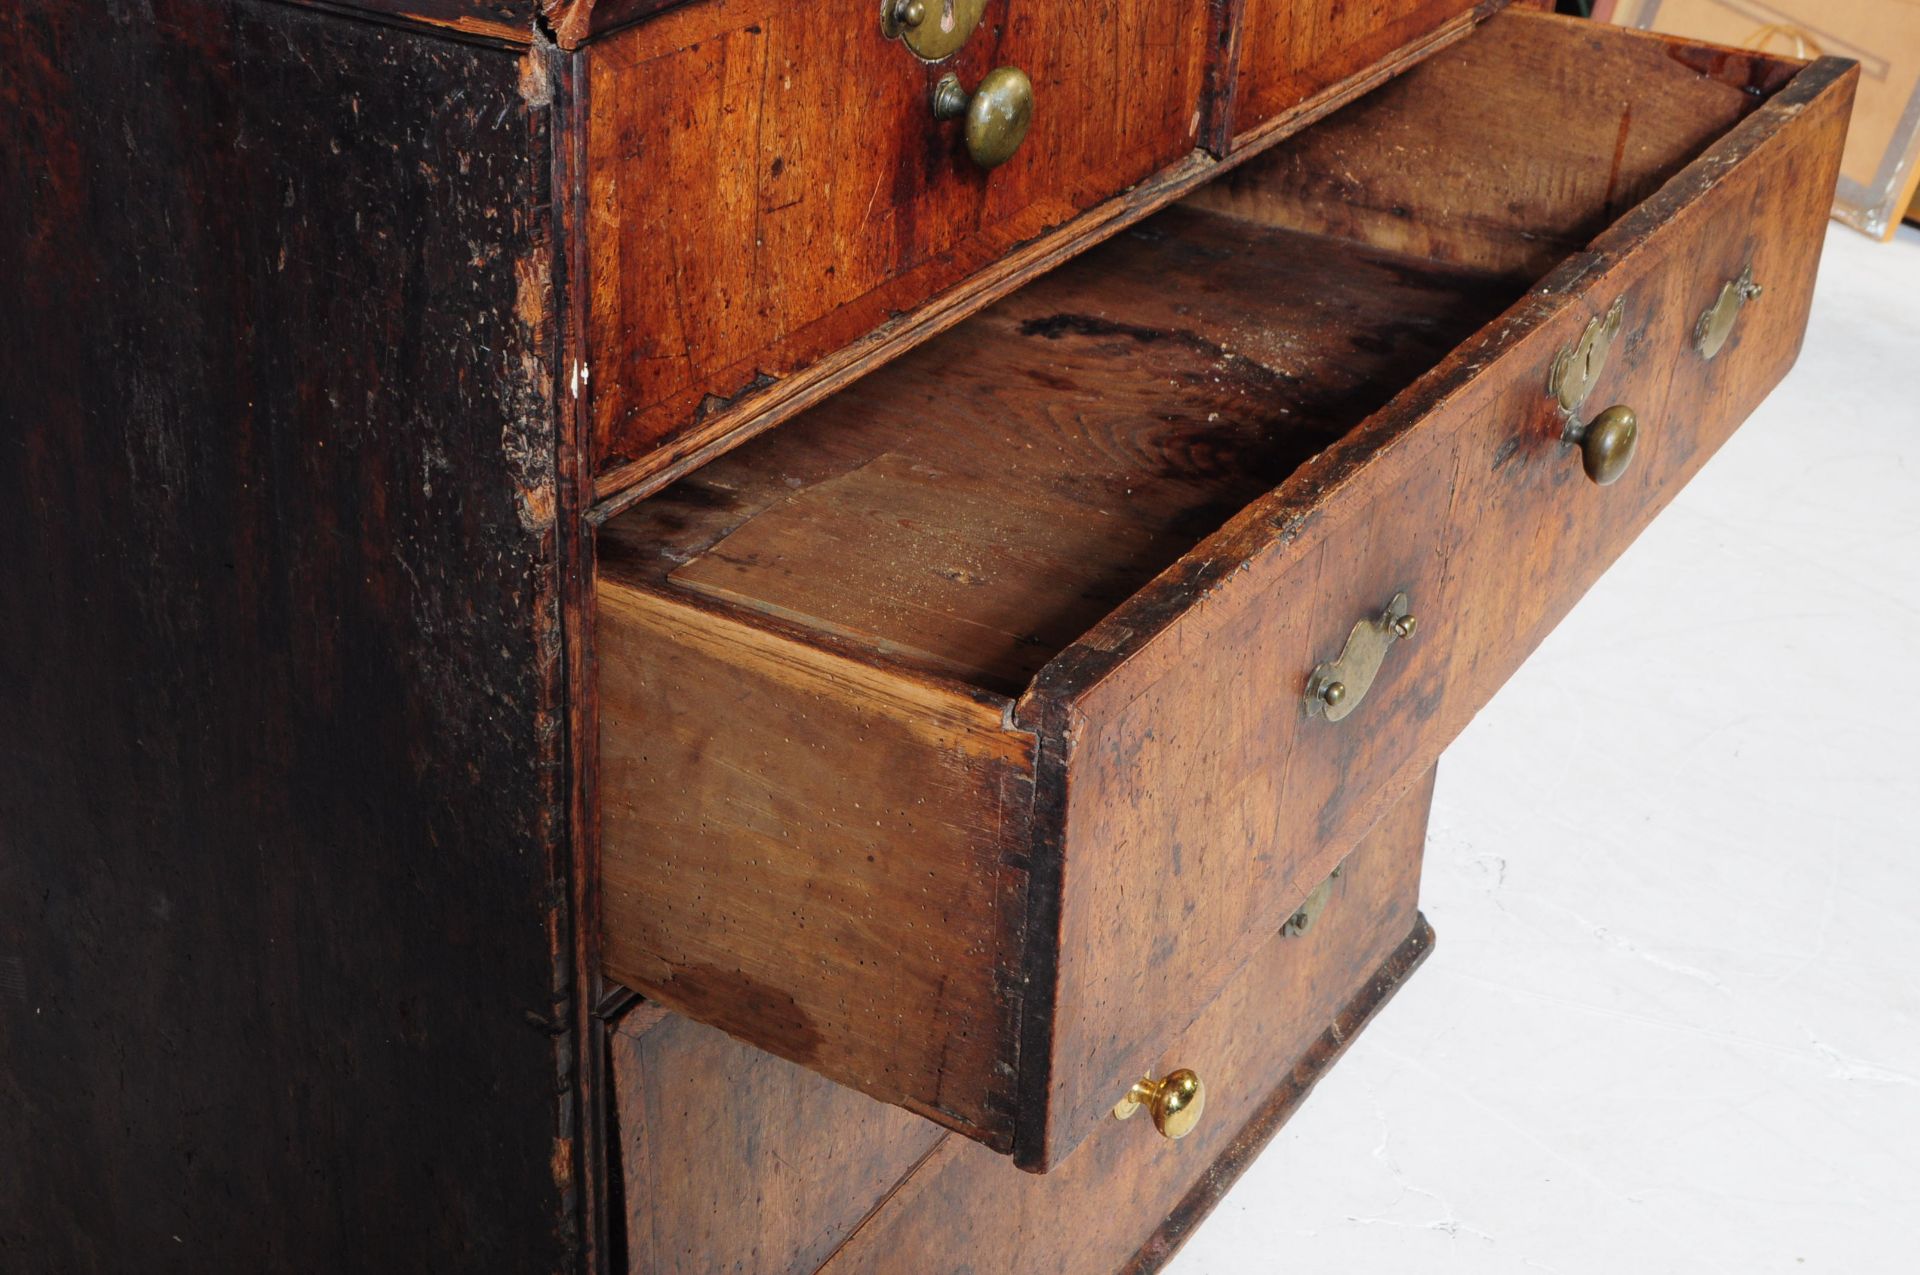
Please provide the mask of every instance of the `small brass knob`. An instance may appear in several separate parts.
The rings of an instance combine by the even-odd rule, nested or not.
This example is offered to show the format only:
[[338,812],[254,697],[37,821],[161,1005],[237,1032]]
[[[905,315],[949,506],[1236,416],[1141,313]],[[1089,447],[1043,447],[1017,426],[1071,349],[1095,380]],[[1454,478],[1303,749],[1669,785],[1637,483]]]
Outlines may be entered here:
[[1164,1137],[1177,1140],[1192,1132],[1205,1109],[1205,1086],[1199,1076],[1190,1069],[1179,1068],[1158,1079],[1145,1078],[1134,1083],[1112,1112],[1119,1119],[1127,1119],[1144,1107],[1150,1112],[1155,1127]]
[[1347,689],[1344,683],[1337,681],[1329,681],[1320,689],[1320,697],[1323,703],[1330,707],[1335,707],[1344,701],[1347,695]]
[[1417,621],[1415,616],[1411,614],[1405,614],[1394,621],[1392,626],[1395,633],[1401,640],[1413,638],[1417,630]]
[[1568,438],[1581,446],[1583,470],[1593,482],[1602,486],[1611,485],[1623,475],[1631,463],[1637,446],[1638,430],[1637,414],[1625,405],[1616,405],[1606,409],[1587,424],[1569,431]]
[[952,72],[944,76],[934,89],[933,113],[940,120],[964,118],[965,143],[970,156],[981,168],[990,170],[1010,160],[1027,135],[1032,121],[1034,98],[1032,83],[1026,73],[1015,67],[1000,67],[987,74],[973,93],[969,95]]

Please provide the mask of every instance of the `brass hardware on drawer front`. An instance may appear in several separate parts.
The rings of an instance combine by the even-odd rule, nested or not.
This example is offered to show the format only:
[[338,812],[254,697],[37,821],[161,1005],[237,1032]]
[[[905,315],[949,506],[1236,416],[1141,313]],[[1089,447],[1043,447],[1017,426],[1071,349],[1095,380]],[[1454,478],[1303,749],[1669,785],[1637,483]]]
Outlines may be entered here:
[[1728,341],[1746,301],[1760,297],[1764,289],[1754,279],[1750,263],[1738,277],[1725,283],[1714,302],[1701,316],[1695,328],[1694,338],[1696,351],[1706,360],[1713,360]]
[[1193,1131],[1203,1113],[1205,1102],[1205,1087],[1199,1076],[1190,1069],[1181,1068],[1170,1072],[1160,1079],[1146,1078],[1134,1083],[1113,1110],[1114,1117],[1124,1121],[1144,1107],[1150,1112],[1154,1126],[1162,1135],[1170,1139],[1179,1139]]
[[1570,422],[1564,438],[1579,445],[1585,474],[1596,484],[1606,487],[1618,480],[1628,468],[1637,447],[1638,425],[1636,413],[1626,405],[1616,405],[1606,409],[1585,425]]
[[986,0],[882,0],[882,30],[887,38],[902,39],[914,54],[926,61],[937,62],[958,51],[978,25],[986,6]]
[[1396,642],[1413,637],[1417,627],[1406,592],[1397,593],[1380,615],[1362,620],[1354,626],[1338,659],[1317,665],[1309,678],[1306,693],[1306,709],[1309,717],[1324,715],[1329,721],[1339,721],[1356,709],[1369,691],[1389,650]]
[[969,95],[952,72],[944,76],[934,88],[933,111],[937,119],[945,120],[964,118],[965,143],[972,160],[985,170],[997,167],[1011,158],[1030,130],[1035,96],[1029,77],[1016,67],[1000,67],[988,73],[974,92]]
[[1331,872],[1308,896],[1281,929],[1281,936],[1286,937],[1304,935],[1311,929],[1331,899],[1336,881],[1341,875],[1343,865],[1338,865]]
[[1624,298],[1615,301],[1605,315],[1591,319],[1577,340],[1557,354],[1549,373],[1548,392],[1557,399],[1562,410],[1570,414],[1578,410],[1592,391],[1606,366],[1622,324],[1624,313]]

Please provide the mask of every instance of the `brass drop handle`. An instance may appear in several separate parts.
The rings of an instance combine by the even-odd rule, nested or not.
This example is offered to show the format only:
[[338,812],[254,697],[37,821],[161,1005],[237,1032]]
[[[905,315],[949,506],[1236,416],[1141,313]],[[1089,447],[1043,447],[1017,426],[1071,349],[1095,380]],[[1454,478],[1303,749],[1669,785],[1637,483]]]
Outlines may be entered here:
[[964,119],[965,144],[971,157],[981,168],[991,170],[1011,159],[1027,135],[1032,121],[1034,98],[1032,83],[1026,73],[1015,67],[1001,67],[989,72],[970,95],[953,72],[945,75],[934,88],[933,113],[938,120]]
[[1134,1083],[1112,1111],[1117,1119],[1126,1120],[1143,1108],[1149,1111],[1155,1128],[1168,1139],[1180,1139],[1193,1131],[1203,1113],[1205,1102],[1205,1086],[1200,1077],[1191,1069],[1179,1068],[1158,1079],[1145,1078]]
[[1637,448],[1638,424],[1636,412],[1625,405],[1615,405],[1606,409],[1584,425],[1571,421],[1565,433],[1566,440],[1579,444],[1584,472],[1596,485],[1607,486],[1617,481],[1629,467]]

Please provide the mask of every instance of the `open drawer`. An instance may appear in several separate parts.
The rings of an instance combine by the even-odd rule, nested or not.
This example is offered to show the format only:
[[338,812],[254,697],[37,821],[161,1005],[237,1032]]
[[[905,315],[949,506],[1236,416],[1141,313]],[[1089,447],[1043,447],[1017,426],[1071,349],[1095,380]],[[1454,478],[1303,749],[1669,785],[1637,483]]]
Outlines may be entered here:
[[1853,86],[1847,63],[1798,64],[1514,11],[1366,98],[602,527],[598,627],[603,958],[608,975],[677,1009],[1045,1169],[1073,1149],[1291,915],[1793,360],[1803,328]]

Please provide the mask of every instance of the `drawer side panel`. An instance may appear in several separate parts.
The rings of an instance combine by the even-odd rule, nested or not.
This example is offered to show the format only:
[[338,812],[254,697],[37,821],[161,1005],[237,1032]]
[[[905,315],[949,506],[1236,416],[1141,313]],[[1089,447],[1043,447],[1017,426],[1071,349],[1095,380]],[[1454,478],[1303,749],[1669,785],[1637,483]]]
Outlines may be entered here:
[[855,1088],[1005,1148],[1010,1134],[1019,944],[1025,889],[1024,851],[1031,792],[1029,739],[1003,730],[1000,710],[667,598],[602,584],[599,633],[604,963],[612,978],[683,1012]]

